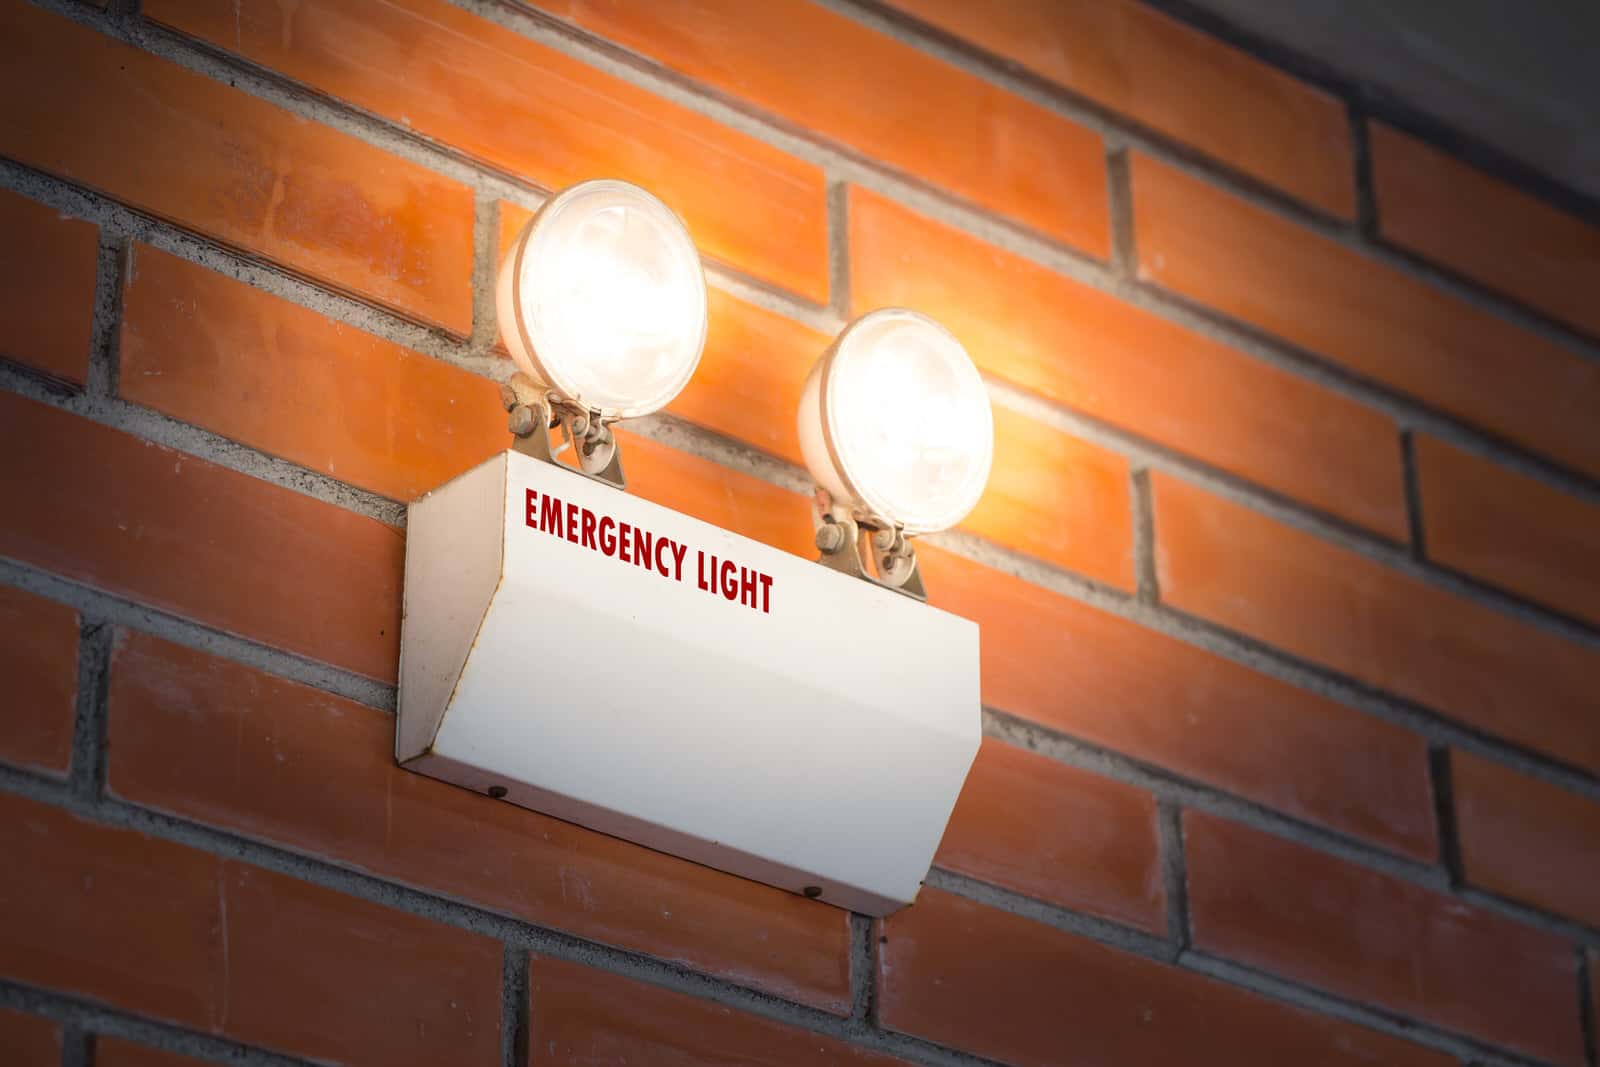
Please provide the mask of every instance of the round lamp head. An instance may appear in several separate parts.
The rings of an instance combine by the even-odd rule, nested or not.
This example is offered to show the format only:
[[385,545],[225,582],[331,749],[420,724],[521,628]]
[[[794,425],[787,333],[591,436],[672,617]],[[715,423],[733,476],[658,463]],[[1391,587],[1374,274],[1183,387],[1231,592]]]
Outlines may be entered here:
[[993,423],[988,395],[974,364],[955,337],[928,317],[905,309],[882,309],[850,324],[811,370],[800,403],[799,428],[803,456],[815,480],[836,499],[903,527],[908,534],[933,532],[955,526],[973,509],[985,488],[992,461]]
[[691,378],[704,346],[707,318],[705,283],[699,256],[684,224],[665,204],[637,186],[614,180],[593,180],[574,185],[547,201],[520,234],[501,266],[496,299],[504,341],[518,368],[567,399],[612,419],[647,414],[668,404]]

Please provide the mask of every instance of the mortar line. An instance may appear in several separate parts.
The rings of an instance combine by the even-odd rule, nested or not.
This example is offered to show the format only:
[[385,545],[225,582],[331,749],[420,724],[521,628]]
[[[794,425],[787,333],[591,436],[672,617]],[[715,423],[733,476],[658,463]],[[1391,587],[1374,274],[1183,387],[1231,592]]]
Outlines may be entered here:
[[499,338],[496,279],[498,267],[496,260],[500,219],[499,198],[480,189],[474,189],[474,203],[472,289],[472,331],[464,354],[477,357],[489,357]]
[[200,231],[188,230],[146,214],[110,198],[17,163],[0,158],[0,187],[96,224],[112,234],[173,255],[328,317],[424,354],[459,360],[465,357],[466,344],[435,327],[425,326],[385,307],[361,299],[258,254],[228,246]]
[[1420,564],[1429,565],[1425,532],[1425,516],[1420,478],[1416,455],[1415,440],[1411,430],[1401,428],[1399,435],[1399,444],[1403,489],[1406,502],[1411,558]]
[[1455,806],[1452,763],[1449,747],[1441,745],[1429,745],[1428,755],[1430,788],[1439,847],[1439,863],[1448,876],[1450,890],[1459,892],[1464,882]]
[[62,1022],[60,1067],[94,1067],[96,1049],[93,1044],[93,1035],[75,1021]]
[[80,613],[79,625],[74,720],[68,778],[69,785],[76,794],[88,801],[99,796],[105,785],[108,680],[111,652],[116,639],[113,625]]
[[867,1027],[875,1026],[876,958],[874,929],[875,924],[872,918],[863,914],[851,913],[849,917],[849,968],[851,996],[850,1021],[860,1026]]
[[0,583],[38,595],[77,610],[85,625],[137,631],[392,714],[395,707],[395,687],[299,655],[217,630],[204,624],[112,594],[32,566],[0,556]]
[[1585,1062],[1590,1067],[1600,1067],[1600,1019],[1596,1013],[1595,981],[1596,955],[1583,946],[1576,946],[1577,993],[1579,1000],[1579,1021],[1582,1031]]
[[826,308],[842,320],[848,320],[851,316],[852,302],[849,243],[849,200],[847,183],[830,177],[826,189],[826,203],[828,246],[829,300]]
[[1600,478],[1565,466],[1524,446],[1464,420],[1321,355],[1272,336],[1251,325],[1177,294],[1140,281],[1116,296],[1135,307],[1154,314],[1190,332],[1383,414],[1415,431],[1420,430],[1503,467],[1591,503],[1600,504]]
[[1464,882],[1453,891],[1456,898],[1485,910],[1495,912],[1524,926],[1541,930],[1576,945],[1600,948],[1600,928],[1567,917],[1544,912],[1531,905],[1480,889]]
[[963,898],[991,909],[1015,916],[1125,952],[1158,962],[1172,963],[1178,950],[1161,936],[1119,921],[1111,920],[1041,900],[935,865],[928,871],[925,886]]
[[1153,500],[1150,493],[1149,474],[1147,467],[1130,464],[1129,473],[1130,489],[1129,493],[1132,515],[1133,559],[1136,578],[1135,598],[1139,603],[1154,606],[1160,601],[1160,589],[1156,553]]
[[[0,789],[54,805],[98,824],[143,833],[209,854],[257,866],[339,893],[534,951],[685,993],[779,1022],[930,1064],[972,1064],[985,1061],[917,1039],[856,1026],[848,1016],[840,1016],[627,949],[601,945],[580,936],[557,931],[384,880],[329,860],[304,854],[107,798],[88,803],[52,783],[0,768]],[[971,888],[1016,915],[1031,911],[1036,922],[1053,917],[1072,924],[1074,933],[1123,931],[1103,920],[1042,906],[993,887],[935,870],[928,884]],[[1419,1023],[1413,1039],[1441,1048],[1457,1041],[1455,1036]],[[1369,1009],[1359,1009],[1356,1021],[1379,1028],[1392,1025],[1388,1017]],[[1294,990],[1294,985],[1266,975],[1269,987]],[[1167,943],[1145,935],[1144,945],[1168,951]],[[1138,935],[1126,935],[1128,949],[1137,952]]]
[[1157,803],[1156,815],[1158,827],[1159,850],[1166,901],[1167,935],[1180,953],[1190,947],[1191,937],[1188,896],[1186,850],[1183,826],[1183,810],[1177,802],[1161,798]]
[[1349,1022],[1490,1067],[1551,1067],[1544,1061],[1487,1045],[1470,1036],[1389,1010],[1340,996],[1258,969],[1197,950],[1188,950],[1178,960],[1180,967],[1255,993],[1268,999],[1320,1015]]
[[393,527],[403,528],[406,519],[405,504],[341,482],[329,475],[239,443],[217,433],[118,398],[102,398],[80,393],[63,392],[12,364],[0,363],[0,389],[89,420],[96,424],[169,449],[200,462],[240,474]]
[[1127,149],[1118,141],[1107,140],[1106,153],[1108,212],[1112,251],[1109,273],[1111,277],[1127,281],[1136,278],[1138,261],[1133,213],[1133,201],[1130,160]]
[[0,977],[0,1006],[51,1020],[67,1027],[75,1028],[88,1039],[110,1036],[154,1049],[211,1062],[232,1064],[238,1067],[317,1067],[313,1063],[170,1023],[148,1018],[80,996],[35,987],[13,978]]
[[1345,109],[1351,148],[1352,179],[1356,205],[1355,230],[1369,243],[1377,243],[1380,229],[1380,207],[1376,194],[1369,129],[1365,107],[1358,102],[1346,100]]
[[531,1009],[530,998],[531,980],[529,951],[507,943],[503,948],[501,1026],[501,1051],[503,1067],[528,1067],[531,1039]]
[[91,340],[84,391],[88,396],[106,398],[118,395],[120,371],[120,324],[122,319],[124,283],[128,252],[128,240],[121,235],[101,227],[98,236],[94,306],[91,329]]

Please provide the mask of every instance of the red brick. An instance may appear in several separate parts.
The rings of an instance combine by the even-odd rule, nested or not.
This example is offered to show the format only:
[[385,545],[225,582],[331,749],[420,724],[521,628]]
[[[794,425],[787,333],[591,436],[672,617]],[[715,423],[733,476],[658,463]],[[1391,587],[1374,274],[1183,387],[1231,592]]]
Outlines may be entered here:
[[1436,850],[1425,744],[1417,736],[1101,611],[924,545],[918,553],[933,604],[980,622],[983,702],[1307,821],[1422,859],[1433,860]]
[[8,191],[0,190],[0,238],[9,251],[0,261],[0,356],[28,365],[52,377],[80,385],[86,381],[94,305],[98,249],[98,227],[84,221],[66,218],[56,211]]
[[927,888],[916,904],[879,924],[884,940],[878,945],[879,1017],[884,1026],[1021,1067],[1069,1062],[1086,1067],[1172,1062],[1175,1050],[1225,1050],[1229,1061],[1242,1065],[1316,1064],[1322,1067],[1382,1063],[1405,1067],[1448,1067],[1452,1058],[1342,1021],[1303,1011],[1193,973],[1168,966]]
[[147,636],[129,633],[115,652],[110,681],[108,789],[122,799],[336,862],[524,920],[684,964],[842,1014],[849,1006],[847,916],[838,909],[705,868],[402,770],[393,763],[393,716]]
[[857,313],[883,306],[912,306],[936,318],[960,337],[982,370],[1032,392],[1397,540],[1407,535],[1397,433],[1390,419],[1345,398],[919,215],[865,190],[851,189],[849,219],[852,295]]
[[9,1063],[16,1067],[60,1067],[62,1053],[62,1032],[59,1025],[47,1019],[0,1008],[0,1047],[6,1050]]
[[1600,474],[1600,435],[1593,433],[1593,412],[1600,408],[1600,364],[1446,294],[1441,290],[1167,166],[1137,155],[1133,161],[1134,214],[1140,277],[1340,364],[1349,370],[1576,468]]
[[346,482],[403,501],[411,501],[511,445],[505,415],[494,382],[330,320],[317,313],[142,244],[133,250],[122,317],[119,390],[122,397]]
[[99,1036],[95,1040],[94,1067],[203,1067],[204,1061],[107,1036]]
[[802,388],[809,371],[831,342],[830,337],[713,288],[708,290],[708,336],[701,360],[692,379],[668,407],[668,411],[797,465],[802,463],[797,426],[797,415]]
[[396,676],[404,535],[390,526],[14,395],[0,392],[0,450],[15,461],[0,465],[0,494],[14,509],[0,528],[0,554],[233,633],[386,681]]
[[1521,774],[1471,754],[1456,750],[1451,756],[1453,792],[1462,868],[1468,883],[1600,927],[1600,809],[1600,804],[1564,789]]
[[0,714],[0,761],[32,769],[65,774],[70,764],[77,684],[78,615],[71,608],[10,587],[0,586],[0,632],[8,636],[0,645],[0,678],[5,678],[6,707]]
[[531,1040],[527,1062],[531,1067],[588,1067],[599,1064],[647,1064],[662,1067],[692,1067],[712,1063],[776,1067],[811,1064],[845,1067],[856,1064],[883,1067],[903,1061],[856,1048],[838,1040],[746,1014],[717,1004],[576,964],[534,955],[531,959],[529,986]]
[[498,1063],[501,948],[489,939],[130,831],[101,826],[23,798],[0,794],[0,841],[13,866],[0,888],[0,971],[14,980],[108,1003],[113,1007],[306,1058],[357,1064]]
[[1131,0],[1002,0],[981,5],[959,0],[889,0],[891,5],[1169,137],[1179,140],[1326,213],[1350,218],[1354,210],[1353,163],[1348,124],[1343,102],[1211,37]]
[[278,260],[288,267],[462,335],[471,329],[473,196],[469,188],[347,136],[27,4],[7,3],[0,19],[0,95],[19,103],[0,114],[0,154],[75,182],[226,243]]
[[998,407],[994,411],[994,462],[984,494],[961,528],[1006,547],[1013,548],[1131,593],[1135,586],[1131,492],[1127,459]]
[[1600,768],[1600,695],[1591,682],[1600,670],[1599,653],[1449,592],[1158,472],[1152,476],[1158,579],[1165,603],[1433,708],[1464,723],[1590,770]]
[[1600,309],[1593,294],[1600,289],[1600,228],[1585,223],[1381,123],[1369,124],[1373,177],[1381,236],[1593,335],[1600,336]]
[[1414,438],[1427,555],[1435,561],[1574,616],[1600,623],[1600,508],[1426,436]]
[[273,0],[219,6],[209,0],[151,0],[146,15],[510,172],[554,190],[587,178],[614,177],[642,184],[682,214],[705,253],[822,303],[828,294],[825,188],[821,169],[439,0],[395,0],[375,7],[364,0],[303,0],[288,14]]
[[647,4],[610,0],[525,0],[717,90],[989,210],[1100,257],[1109,254],[1109,230],[1103,143],[1097,135],[1037,105],[809,0],[770,0],[755,6],[736,0],[660,0]]
[[1166,925],[1155,800],[1149,793],[986,738],[967,778],[935,860],[936,865],[1034,898],[1162,934]]
[[1191,928],[1196,947],[1328,992],[1412,1017],[1545,1060],[1576,1065],[1584,1060],[1578,1021],[1572,947],[1556,937],[1417,886],[1191,810],[1184,817]]

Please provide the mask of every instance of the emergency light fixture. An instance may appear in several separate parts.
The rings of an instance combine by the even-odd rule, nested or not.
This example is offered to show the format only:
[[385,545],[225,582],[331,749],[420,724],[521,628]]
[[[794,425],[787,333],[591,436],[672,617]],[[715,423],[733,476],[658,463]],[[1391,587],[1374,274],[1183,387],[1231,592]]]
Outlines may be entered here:
[[528,382],[521,400],[530,410],[519,434],[537,448],[548,440],[546,428],[557,423],[578,446],[581,469],[620,486],[623,478],[608,422],[652,413],[670,402],[690,379],[698,364],[706,337],[707,301],[700,259],[684,224],[665,204],[638,186],[615,180],[589,180],[573,186],[546,201],[507,252],[497,282],[497,307],[505,346]]
[[[894,308],[871,312],[848,326],[815,364],[805,384],[797,418],[803,458],[819,486],[815,511],[817,543],[826,564],[925,600],[925,594],[907,537],[954,527],[973,509],[985,487],[992,462],[993,426],[990,403],[980,375],[959,341],[936,322],[914,311]],[[870,532],[871,553],[862,542],[862,529]]]
[[[518,238],[503,263],[496,297],[505,343],[519,369],[503,393],[516,443],[409,506],[396,753],[405,767],[590,828],[860,912],[882,916],[915,899],[980,741],[978,630],[974,623],[918,602],[922,588],[907,537],[958,523],[981,493],[992,453],[992,421],[983,384],[957,341],[928,318],[899,308],[871,314],[844,330],[811,374],[799,412],[804,455],[818,482],[816,538],[825,567],[625,493],[611,423],[665,406],[694,373],[706,335],[706,296],[698,257],[682,223],[652,195],[622,182],[593,180],[551,197]],[[575,448],[576,469],[557,459]]]

